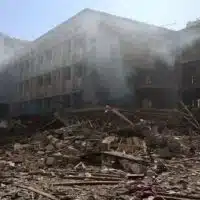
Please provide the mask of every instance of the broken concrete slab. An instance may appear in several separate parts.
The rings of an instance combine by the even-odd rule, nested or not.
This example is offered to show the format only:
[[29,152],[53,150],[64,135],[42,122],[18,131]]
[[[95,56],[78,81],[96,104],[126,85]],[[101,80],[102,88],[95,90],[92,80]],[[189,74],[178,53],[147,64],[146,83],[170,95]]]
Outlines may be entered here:
[[55,158],[53,157],[47,157],[45,163],[47,166],[53,166],[55,163]]
[[165,147],[163,148],[159,148],[158,151],[158,155],[161,157],[159,158],[170,159],[174,156],[173,155],[171,151],[170,153],[169,147]]

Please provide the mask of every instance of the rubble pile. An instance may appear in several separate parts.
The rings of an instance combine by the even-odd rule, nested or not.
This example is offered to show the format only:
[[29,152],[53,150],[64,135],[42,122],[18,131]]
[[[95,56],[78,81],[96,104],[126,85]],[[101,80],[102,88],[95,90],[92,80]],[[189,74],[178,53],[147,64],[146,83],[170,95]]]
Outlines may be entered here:
[[63,128],[40,131],[32,135],[24,136],[1,145],[0,148],[0,199],[4,200],[17,199],[50,199],[57,200],[72,199],[89,200],[104,199],[117,200],[144,199],[150,200],[163,199],[176,200],[200,199],[200,169],[199,146],[200,137],[196,135],[185,135],[169,128],[164,124],[141,120],[137,122],[129,121],[122,113],[107,106],[107,110],[113,112],[127,124],[118,124],[113,127],[109,121],[101,126],[97,126],[91,119],[88,119],[89,126],[85,126],[85,123],[79,121],[69,125],[65,124]]

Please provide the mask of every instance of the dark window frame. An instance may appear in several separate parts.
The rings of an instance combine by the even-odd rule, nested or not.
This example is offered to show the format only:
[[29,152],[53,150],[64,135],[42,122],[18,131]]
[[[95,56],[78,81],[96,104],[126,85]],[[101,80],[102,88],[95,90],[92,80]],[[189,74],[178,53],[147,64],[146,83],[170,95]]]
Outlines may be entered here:
[[65,68],[64,66],[63,72],[63,76],[64,80],[71,80],[71,67],[70,66],[66,66]]
[[51,85],[52,83],[52,77],[50,72],[46,74],[44,78],[46,80],[44,80],[46,85]]
[[151,85],[152,83],[152,76],[150,75],[146,75],[145,78],[145,84],[147,85]]
[[84,74],[84,68],[85,68],[83,64],[78,64],[76,65],[75,66],[75,76],[79,78],[81,78]]
[[38,76],[37,79],[37,85],[41,87],[42,85],[43,87],[44,81],[43,76]]

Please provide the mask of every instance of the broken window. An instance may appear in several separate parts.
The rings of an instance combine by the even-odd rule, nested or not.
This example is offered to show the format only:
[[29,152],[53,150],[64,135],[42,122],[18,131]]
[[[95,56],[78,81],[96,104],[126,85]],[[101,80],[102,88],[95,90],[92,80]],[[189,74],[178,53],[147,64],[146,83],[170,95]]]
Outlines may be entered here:
[[56,80],[59,80],[60,78],[60,71],[57,71],[56,74]]
[[147,75],[145,78],[145,84],[149,85],[152,84],[152,80],[150,75]]
[[47,73],[49,74],[45,75],[45,84],[47,85],[51,85],[51,81],[52,83],[51,78],[51,73]]
[[85,50],[86,42],[85,44],[85,39],[86,38],[82,37],[81,38],[80,37],[78,41],[79,45],[80,48]]
[[20,66],[20,79],[24,78],[23,77],[24,70],[23,66]]
[[72,57],[72,63],[76,63],[78,61],[78,57],[76,53],[77,52],[73,52]]
[[52,73],[52,83],[56,83],[57,77],[57,73],[58,72],[54,71]]
[[191,83],[194,84],[196,83],[196,79],[195,76],[192,76],[191,79]]
[[69,58],[72,50],[72,42],[73,41],[69,40],[66,42],[68,43],[67,46],[67,54],[69,55],[67,55]]
[[70,53],[72,50],[72,41],[70,39],[68,42],[68,47]]
[[38,58],[38,64],[41,65],[43,64],[43,56],[40,55]]
[[25,107],[25,103],[24,102],[20,104],[20,108],[22,111]]
[[24,89],[24,85],[22,81],[19,85],[19,90],[20,96],[23,96],[24,92],[23,93]]
[[63,71],[64,80],[70,80],[71,78],[71,68],[69,67],[65,67]]
[[34,61],[32,57],[30,60],[29,58],[29,66],[30,64],[31,72],[34,70],[32,70],[34,66]]
[[43,84],[43,76],[40,76],[36,79],[39,79],[37,81],[39,86],[42,86]]
[[142,104],[142,108],[152,108],[152,101],[148,99],[143,99]]
[[76,66],[75,67],[75,76],[80,77],[83,75],[83,66],[82,65],[78,65]]
[[47,109],[51,109],[52,102],[51,98],[47,98],[46,100],[45,98],[45,102],[44,105],[46,108]]
[[22,64],[23,71],[23,75],[21,76],[26,77],[27,76],[29,67],[29,63],[28,60],[24,60]]
[[52,59],[53,55],[52,50],[49,50],[45,51],[45,56],[48,61],[52,61]]
[[62,107],[61,98],[60,96],[56,96],[52,97],[52,109],[57,110],[57,109]]
[[28,68],[29,66],[29,60],[25,60],[24,63],[25,67]]
[[63,98],[63,105],[65,108],[70,107],[71,104],[70,101],[71,103],[70,99],[70,95],[64,95]]
[[42,109],[44,108],[44,99],[40,99],[39,101],[38,99],[39,108]]
[[192,100],[192,107],[195,107],[195,100]]
[[78,108],[80,108],[82,106],[83,102],[83,93],[81,92],[76,92],[72,94],[72,102],[71,102],[73,107]]
[[25,82],[25,90],[26,92],[29,91],[29,81],[27,79]]
[[200,108],[200,99],[197,99],[197,107]]
[[23,96],[25,95],[26,87],[25,86],[25,82],[23,82],[22,90],[23,88],[22,92]]

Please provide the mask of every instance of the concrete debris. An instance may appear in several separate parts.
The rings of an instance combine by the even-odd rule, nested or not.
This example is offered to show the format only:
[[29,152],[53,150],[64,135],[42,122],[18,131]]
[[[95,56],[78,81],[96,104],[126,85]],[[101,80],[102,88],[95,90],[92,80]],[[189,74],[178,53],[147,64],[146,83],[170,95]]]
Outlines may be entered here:
[[137,163],[131,163],[130,161],[126,160],[121,160],[119,161],[124,171],[131,172],[129,173],[136,174],[141,174],[146,173],[146,167],[144,165]]
[[53,166],[53,165],[55,162],[55,158],[53,157],[47,157],[46,160],[46,165],[49,166]]
[[52,144],[48,144],[45,148],[47,152],[52,152],[54,150],[54,146]]
[[[36,127],[37,133],[30,134],[26,129],[25,134],[14,132],[10,135],[8,134],[2,135],[0,150],[0,199],[4,200],[13,199],[78,199],[82,200],[89,199],[101,200],[108,199],[175,199],[200,199],[200,161],[199,157],[200,151],[200,137],[194,130],[194,134],[183,134],[182,129],[179,130],[180,124],[170,129],[166,121],[162,122],[153,121],[128,117],[118,109],[114,109],[107,106],[107,113],[102,113],[98,115],[92,116],[91,113],[85,116],[76,114],[73,120],[69,117],[63,120],[57,113],[55,119],[48,123],[48,126],[44,124],[40,127]],[[47,129],[57,120],[62,120],[64,126],[60,128],[55,128]]]
[[23,149],[23,146],[21,144],[17,143],[15,143],[14,146],[14,151],[19,151]]
[[115,141],[116,141],[117,137],[115,136],[109,136],[105,138],[104,138],[102,142],[102,143],[106,144],[110,144]]
[[173,156],[169,149],[169,147],[165,147],[163,148],[159,148],[158,150],[158,154],[160,157],[161,158],[167,159],[171,159]]

